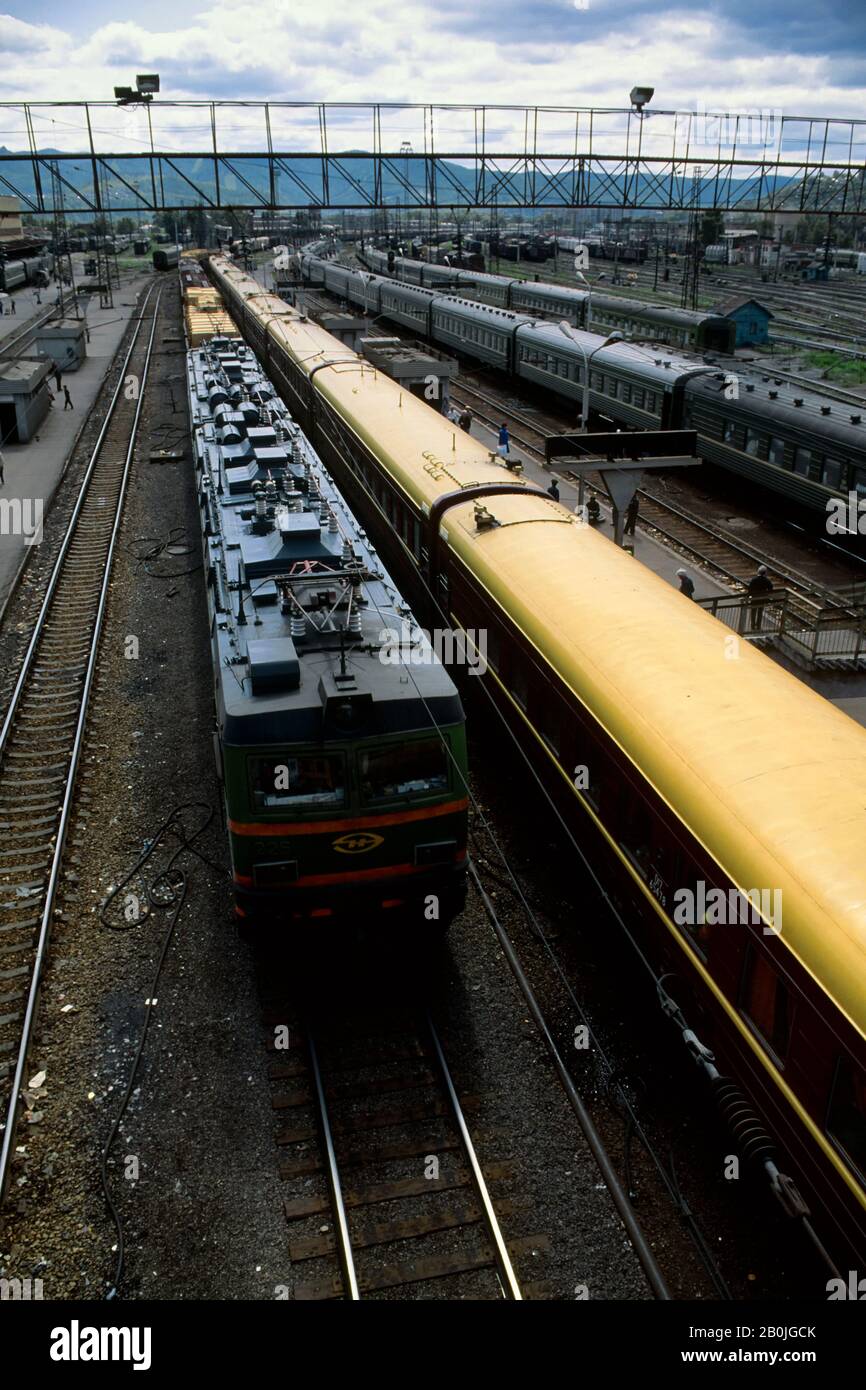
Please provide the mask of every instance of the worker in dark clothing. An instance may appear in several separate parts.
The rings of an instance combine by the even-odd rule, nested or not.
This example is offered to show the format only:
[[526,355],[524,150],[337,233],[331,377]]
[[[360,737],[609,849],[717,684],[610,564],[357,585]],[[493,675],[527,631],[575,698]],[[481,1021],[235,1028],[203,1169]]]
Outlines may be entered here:
[[635,529],[639,508],[639,502],[636,494],[630,501],[626,510],[624,529],[624,534],[628,534],[635,535]]
[[58,366],[54,374],[57,393],[61,392],[62,386],[62,374]]
[[503,456],[507,456],[510,452],[510,439],[507,425],[504,421],[500,427],[498,439],[499,451]]
[[64,385],[63,387],[64,397],[64,411],[68,409],[74,409],[73,402],[72,402],[68,387]]
[[467,433],[471,433],[472,415],[470,409],[467,407],[460,412],[458,422],[461,429]]
[[762,628],[763,609],[773,590],[773,584],[768,576],[766,566],[761,565],[747,584],[747,593],[749,598],[750,618],[750,627],[752,631],[758,631]]
[[694,599],[695,589],[694,583],[688,574],[686,570],[681,568],[676,571],[679,582],[679,591],[691,599]]
[[554,478],[547,490],[548,494],[556,501],[560,501],[560,494],[558,485],[556,479]]

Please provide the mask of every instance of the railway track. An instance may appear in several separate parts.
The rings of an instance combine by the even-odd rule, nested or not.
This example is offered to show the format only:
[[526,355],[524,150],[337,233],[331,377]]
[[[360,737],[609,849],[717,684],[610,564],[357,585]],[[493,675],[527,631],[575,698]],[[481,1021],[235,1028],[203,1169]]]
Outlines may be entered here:
[[[290,1254],[295,1273],[294,1298],[301,1301],[400,1295],[411,1289],[415,1298],[524,1299],[498,1217],[513,1210],[507,1199],[493,1203],[489,1185],[508,1180],[508,1164],[490,1165],[484,1174],[472,1141],[466,1113],[478,1104],[473,1096],[460,1100],[435,1027],[426,1014],[386,1007],[369,1019],[310,1019],[290,1031],[293,1046],[271,1063],[272,1105],[283,1121],[276,1137],[281,1152],[280,1175],[295,1195],[285,1197],[284,1210],[290,1229]],[[511,1251],[544,1248],[546,1238],[534,1235],[512,1244]],[[278,1008],[265,1020],[279,1029],[286,1014]]]
[[[151,287],[146,296],[60,548],[0,730],[0,1082],[3,1129],[0,1153],[0,1200],[7,1189],[21,1104],[33,1108],[27,1085],[28,1057],[61,869],[118,532],[151,360],[162,292]],[[129,400],[126,387],[131,376],[138,378],[138,395]]]

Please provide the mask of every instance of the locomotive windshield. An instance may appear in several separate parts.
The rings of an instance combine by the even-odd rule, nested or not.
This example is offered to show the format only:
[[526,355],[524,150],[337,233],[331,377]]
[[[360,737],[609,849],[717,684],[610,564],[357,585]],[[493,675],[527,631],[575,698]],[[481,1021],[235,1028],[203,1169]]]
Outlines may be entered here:
[[344,760],[339,756],[274,754],[267,757],[254,757],[249,760],[250,780],[253,808],[259,811],[274,809],[329,808],[345,804],[345,775]]
[[367,752],[361,752],[359,756],[360,782],[362,799],[366,804],[408,796],[420,796],[446,790],[448,786],[447,747],[442,740],[437,738],[401,744],[395,744]]

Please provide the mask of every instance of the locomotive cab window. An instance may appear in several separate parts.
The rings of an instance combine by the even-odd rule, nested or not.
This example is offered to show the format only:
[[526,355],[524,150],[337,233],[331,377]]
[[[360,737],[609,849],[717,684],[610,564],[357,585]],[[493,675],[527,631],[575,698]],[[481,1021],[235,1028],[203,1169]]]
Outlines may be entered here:
[[792,1005],[788,988],[769,959],[750,945],[747,950],[740,1001],[741,1011],[756,1031],[781,1061],[786,1055],[790,1038]]
[[400,798],[425,796],[448,790],[448,763],[446,746],[440,738],[391,745],[359,753],[359,775],[362,799],[367,804]]
[[337,807],[345,804],[345,769],[343,756],[314,754],[296,755],[285,753],[250,758],[248,764],[252,804],[255,811],[316,809]]
[[828,1109],[827,1132],[862,1175],[866,1175],[866,1074],[847,1057],[839,1059]]

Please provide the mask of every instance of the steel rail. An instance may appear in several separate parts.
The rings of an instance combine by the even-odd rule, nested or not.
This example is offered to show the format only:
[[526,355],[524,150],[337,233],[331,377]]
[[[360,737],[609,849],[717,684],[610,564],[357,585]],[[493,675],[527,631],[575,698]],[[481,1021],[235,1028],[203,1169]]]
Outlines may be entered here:
[[672,1297],[660,1267],[638,1222],[628,1195],[618,1177],[599,1133],[577,1089],[540,1008],[538,1001],[507,934],[485,889],[474,863],[470,861],[468,869],[485,911],[549,1054],[595,1161],[652,1290],[658,1300],[670,1301]]
[[327,1161],[327,1174],[336,1220],[341,1263],[350,1301],[361,1301],[342,1190],[342,1186],[330,1122],[328,1108],[315,1044],[311,1032],[307,1030],[306,1039],[312,1067]]
[[444,1054],[441,1044],[429,1014],[426,1019],[437,1060],[471,1169],[476,1190],[484,1212],[485,1223],[496,1251],[500,1279],[505,1297],[512,1301],[524,1301],[522,1295],[471,1137]]
[[0,733],[0,758],[3,753],[11,728],[15,712],[28,675],[33,656],[50,609],[51,601],[58,583],[79,516],[85,502],[90,481],[99,458],[103,442],[112,421],[115,409],[125,382],[125,372],[137,343],[143,321],[143,315],[156,286],[151,286],[141,307],[138,323],[122,365],[117,384],[93,449],[65,535],[47,587],[38,618],[31,637]]
[[[117,503],[105,564],[78,716],[56,836],[55,847],[41,918],[31,980],[0,1152],[0,1204],[5,1196],[25,1070],[36,1013],[43,966],[47,950],[54,903],[69,824],[76,775],[81,752],[111,576],[112,565],[149,371],[162,291],[161,287],[157,292],[141,383],[119,486]],[[65,555],[83,503],[100,448],[124,383],[124,373],[141,330],[143,319],[140,314],[138,324],[90,464],[40,614],[38,629],[42,629]],[[23,683],[22,672],[3,731],[0,754],[5,743]],[[28,670],[36,639],[35,633],[26,660]],[[152,286],[142,306],[146,307],[154,290]]]

